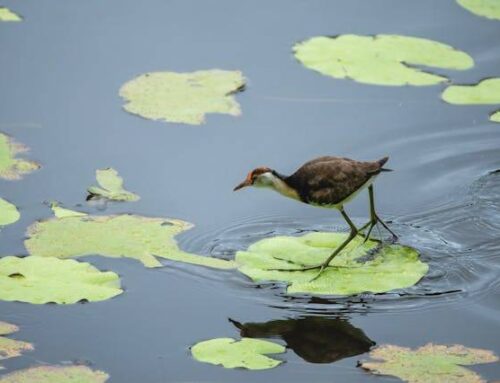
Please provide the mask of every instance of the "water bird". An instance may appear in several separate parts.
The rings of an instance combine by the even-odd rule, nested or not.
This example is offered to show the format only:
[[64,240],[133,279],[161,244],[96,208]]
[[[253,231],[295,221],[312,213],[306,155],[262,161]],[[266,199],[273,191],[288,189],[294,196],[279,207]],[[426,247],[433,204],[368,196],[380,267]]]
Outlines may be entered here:
[[[316,269],[320,269],[316,279],[330,263],[332,259],[340,253],[358,234],[363,235],[367,241],[374,227],[379,223],[392,235],[392,240],[396,241],[398,237],[378,215],[375,209],[373,182],[381,172],[392,171],[384,167],[389,158],[385,157],[375,161],[358,161],[344,157],[324,156],[312,160],[304,164],[290,176],[283,175],[268,167],[259,167],[249,172],[245,180],[235,187],[234,191],[251,186],[261,188],[270,188],[284,196],[310,205],[324,208],[337,209],[341,214],[350,228],[350,233],[345,241],[337,247],[333,253],[323,262],[319,264],[295,269],[279,269],[279,271],[302,271]],[[359,194],[364,188],[368,188],[370,208],[370,220],[359,229],[355,225],[344,210],[344,206]],[[368,228],[366,234],[362,233]]]

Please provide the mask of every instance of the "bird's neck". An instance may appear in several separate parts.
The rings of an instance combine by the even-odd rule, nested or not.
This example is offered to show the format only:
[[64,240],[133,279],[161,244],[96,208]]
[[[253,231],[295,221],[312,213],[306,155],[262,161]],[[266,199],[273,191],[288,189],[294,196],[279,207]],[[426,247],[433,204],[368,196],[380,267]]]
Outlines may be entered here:
[[282,175],[275,171],[269,174],[269,182],[267,186],[268,187],[285,196],[293,199],[300,200],[299,195],[296,190],[289,185],[286,181],[288,177]]

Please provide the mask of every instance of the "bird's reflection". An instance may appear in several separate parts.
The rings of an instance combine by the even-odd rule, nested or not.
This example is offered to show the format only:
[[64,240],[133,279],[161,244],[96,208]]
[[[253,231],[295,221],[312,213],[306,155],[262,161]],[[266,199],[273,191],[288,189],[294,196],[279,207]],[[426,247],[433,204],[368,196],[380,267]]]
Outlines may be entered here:
[[241,337],[258,338],[282,338],[286,343],[288,348],[292,349],[296,354],[308,362],[315,363],[330,363],[367,352],[376,343],[365,335],[362,330],[351,325],[346,319],[340,318],[309,317],[295,319],[277,320],[261,323],[242,323],[229,319],[232,324],[239,329]]

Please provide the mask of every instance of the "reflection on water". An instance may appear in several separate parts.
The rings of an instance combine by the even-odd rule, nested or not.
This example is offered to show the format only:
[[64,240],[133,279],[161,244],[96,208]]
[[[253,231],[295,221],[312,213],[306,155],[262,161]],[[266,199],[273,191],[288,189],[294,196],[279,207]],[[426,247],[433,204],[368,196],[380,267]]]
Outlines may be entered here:
[[304,360],[311,363],[329,363],[368,352],[376,343],[366,336],[362,330],[351,325],[347,319],[339,318],[317,317],[312,316],[297,319],[275,320],[262,323],[242,323],[229,319],[234,326],[239,329],[241,337],[260,338],[279,338],[285,341],[287,347],[291,349]]

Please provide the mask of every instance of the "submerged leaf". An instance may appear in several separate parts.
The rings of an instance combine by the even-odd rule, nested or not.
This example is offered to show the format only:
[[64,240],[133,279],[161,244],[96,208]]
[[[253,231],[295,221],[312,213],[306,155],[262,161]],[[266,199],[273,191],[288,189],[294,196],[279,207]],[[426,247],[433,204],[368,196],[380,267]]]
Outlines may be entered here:
[[[452,85],[445,89],[441,96],[443,100],[451,104],[464,105],[481,105],[500,104],[500,78],[489,78],[491,79],[486,79],[474,85]],[[500,111],[490,116],[490,120],[494,122],[500,122]]]
[[73,260],[61,260],[53,257],[49,258],[31,256],[23,258],[11,256],[0,258],[0,300],[25,302],[36,304],[52,303],[63,304],[72,304],[83,300],[92,301],[100,301],[109,299],[122,293],[119,276],[113,272],[102,272],[90,264]]
[[477,373],[460,366],[499,361],[497,356],[492,351],[464,347],[460,345],[449,346],[428,344],[415,350],[398,346],[386,345],[377,348],[370,353],[370,358],[377,360],[373,362],[362,362],[361,367],[368,370],[377,375],[391,375],[411,383],[430,383],[434,382],[461,383],[476,383],[485,382]]
[[42,366],[38,367],[34,367],[13,372],[9,374],[5,375],[0,378],[0,383],[103,383],[107,381],[109,377],[109,375],[101,371],[95,371],[86,366]]
[[271,342],[262,340],[247,338],[243,338],[239,341],[229,338],[218,338],[200,342],[193,346],[191,350],[193,357],[198,361],[217,365],[221,365],[226,368],[244,368],[252,370],[260,370],[274,368],[283,362],[266,356],[268,354],[274,354],[283,353],[286,351],[284,347],[278,344]]
[[11,224],[19,220],[20,216],[20,215],[16,207],[16,206],[1,198],[0,199],[0,226],[5,225]]
[[241,114],[240,107],[232,95],[244,87],[245,81],[240,71],[206,70],[189,73],[161,72],[147,73],[136,78],[125,84],[120,90],[120,94],[127,102],[124,107],[128,112],[150,119],[198,125],[204,123],[206,113],[222,113],[237,116]]
[[151,218],[127,214],[112,216],[92,216],[56,218],[34,223],[28,230],[28,238],[24,243],[30,254],[37,256],[67,258],[88,255],[99,255],[111,257],[126,257],[139,260],[147,267],[161,267],[162,265],[156,257],[221,269],[230,269],[235,267],[234,262],[191,254],[180,250],[174,237],[178,234],[192,227],[189,223],[179,220],[159,218]]
[[103,197],[111,200],[122,201],[136,201],[140,199],[139,196],[124,189],[123,186],[123,178],[119,176],[117,171],[114,168],[96,169],[96,178],[100,187],[93,186],[87,189],[90,195],[91,196]]
[[373,249],[377,245],[372,240],[362,245],[362,238],[356,238],[336,257],[317,279],[312,280],[318,273],[317,269],[302,271],[277,271],[271,269],[299,269],[304,266],[309,266],[318,264],[325,260],[346,238],[348,234],[338,233],[311,233],[298,237],[281,236],[264,239],[253,244],[245,251],[241,251],[236,254],[236,261],[239,265],[239,270],[257,282],[264,281],[279,281],[288,283],[287,293],[308,293],[314,295],[350,295],[365,292],[381,293],[396,289],[410,287],[417,283],[428,271],[428,265],[420,261],[418,253],[414,249],[398,245],[383,246],[371,259],[365,259],[368,251]]
[[23,20],[20,16],[9,9],[5,7],[0,7],[0,22],[4,21],[5,22],[19,22]]
[[[33,350],[33,346],[30,343],[14,340],[0,336],[0,360],[5,359],[16,357],[21,355],[23,351],[28,351]],[[18,327],[14,325],[4,322],[0,322],[0,335],[7,335],[18,331]],[[0,366],[0,367],[1,370],[4,367]]]
[[457,0],[458,4],[475,14],[481,16],[491,19],[495,19],[500,20],[500,0]]
[[305,66],[328,76],[340,79],[350,79],[362,83],[384,85],[411,85],[420,86],[437,84],[446,81],[446,77],[430,73],[426,70],[415,68],[415,65],[448,69],[463,70],[471,68],[474,64],[473,60],[469,55],[450,46],[435,41],[407,36],[391,35],[364,36],[359,35],[342,35],[335,37],[314,37],[294,46],[294,52],[297,59]]
[[72,217],[80,217],[87,216],[87,214],[82,212],[80,212],[65,208],[59,206],[57,202],[52,202],[51,204],[51,208],[55,216],[55,217],[59,218]]
[[6,135],[0,132],[0,178],[11,180],[15,180],[20,179],[23,174],[29,173],[39,168],[39,164],[34,162],[16,158],[16,154],[27,151],[26,147],[15,142]]

